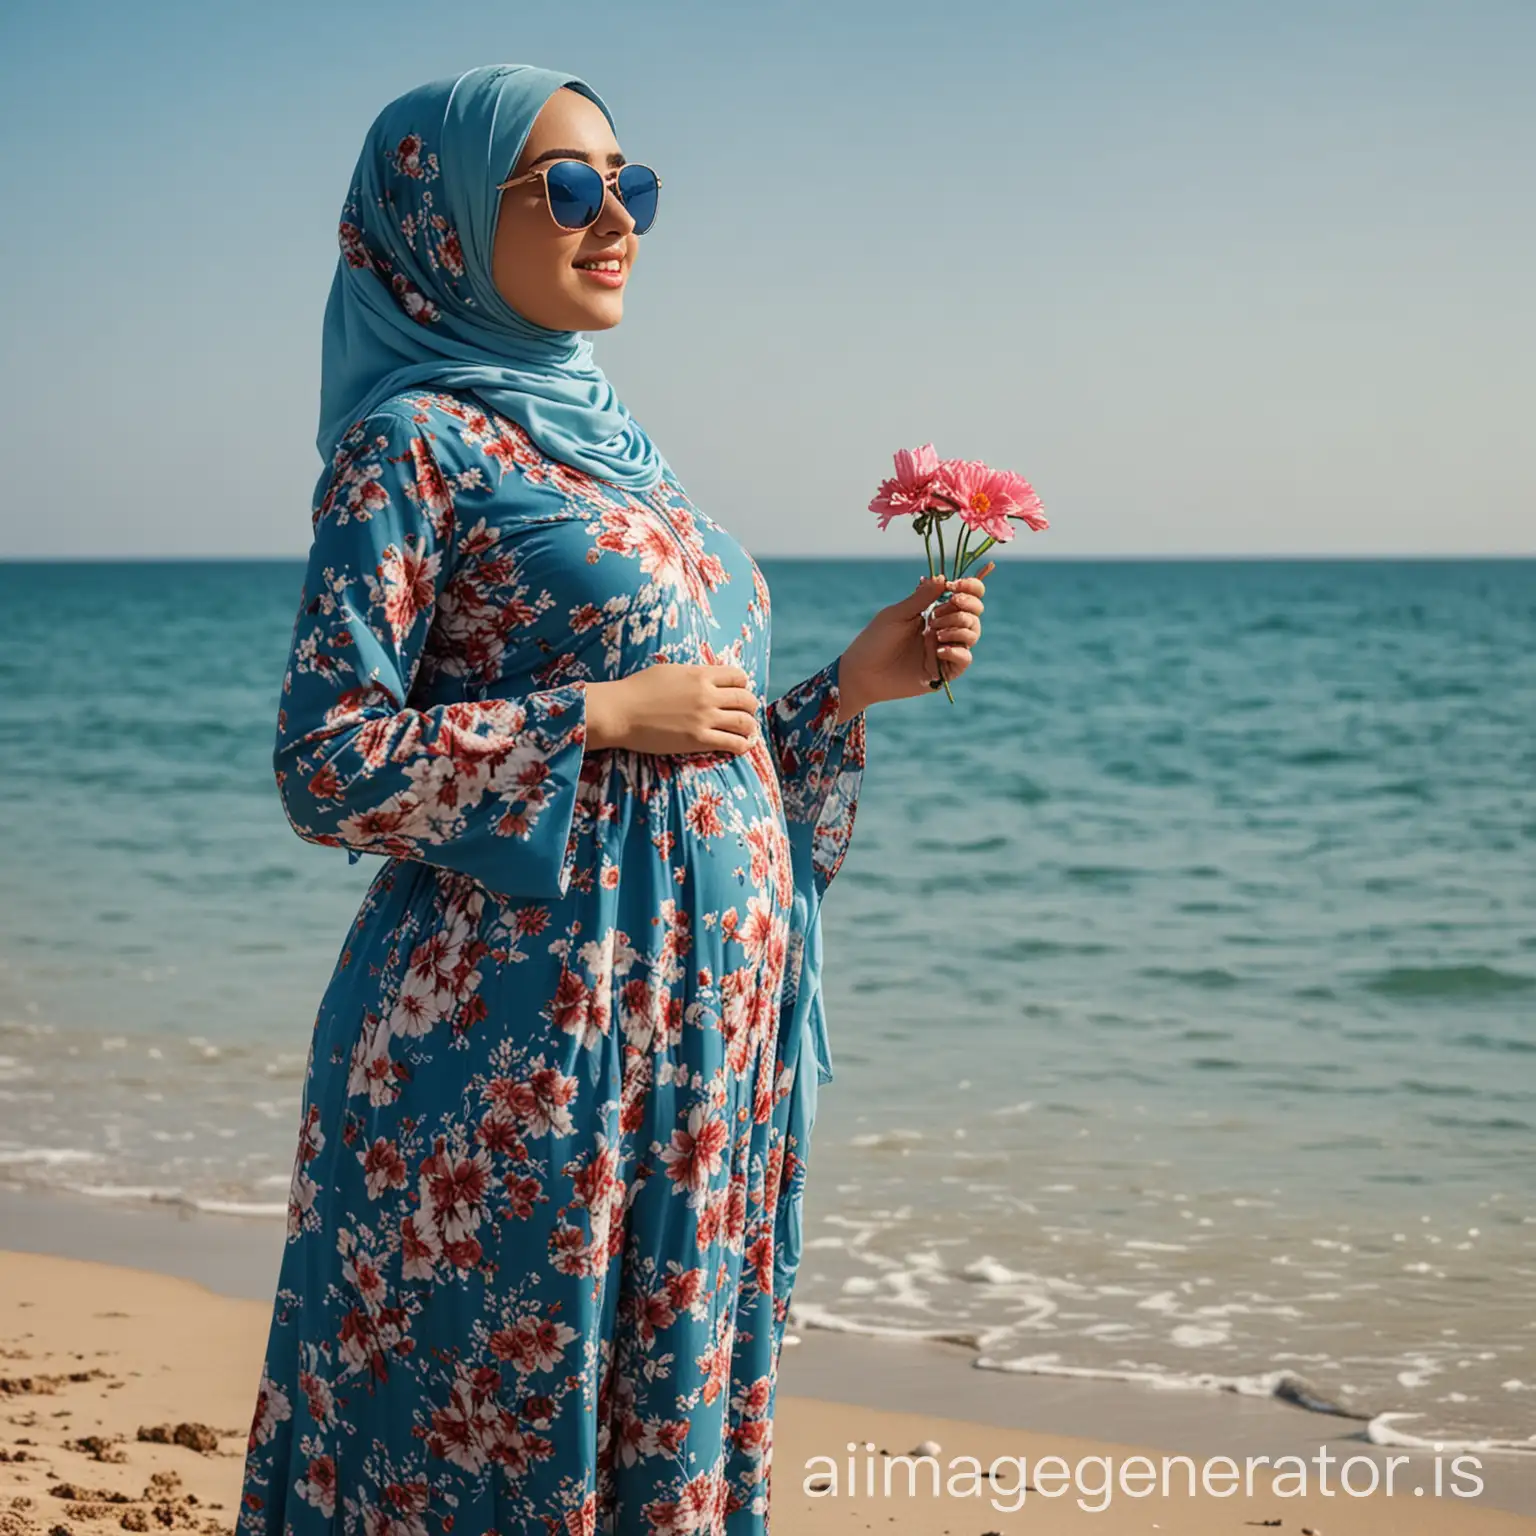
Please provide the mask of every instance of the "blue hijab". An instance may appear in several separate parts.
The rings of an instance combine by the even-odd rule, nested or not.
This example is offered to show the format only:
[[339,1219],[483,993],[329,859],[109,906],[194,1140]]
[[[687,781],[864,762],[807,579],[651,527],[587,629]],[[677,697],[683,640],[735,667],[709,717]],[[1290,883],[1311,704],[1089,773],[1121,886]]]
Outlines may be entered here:
[[582,332],[551,330],[518,314],[493,286],[491,261],[500,197],[495,187],[511,175],[540,109],[556,90],[568,85],[595,102],[613,126],[612,114],[594,90],[575,76],[526,65],[494,65],[414,88],[385,107],[368,132],[339,225],[340,254],[325,313],[318,448],[327,468],[346,430],[394,394],[424,385],[471,392],[487,407],[519,423],[549,456],[627,489],[646,491],[660,480],[666,462],[593,360],[591,342]]

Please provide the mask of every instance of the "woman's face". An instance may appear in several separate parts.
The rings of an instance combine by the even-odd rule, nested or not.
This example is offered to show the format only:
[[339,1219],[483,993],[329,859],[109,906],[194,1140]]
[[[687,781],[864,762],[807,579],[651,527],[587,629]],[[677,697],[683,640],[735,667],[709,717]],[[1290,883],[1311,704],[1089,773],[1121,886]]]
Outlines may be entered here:
[[[502,192],[492,257],[492,279],[500,295],[524,318],[555,331],[593,331],[615,327],[622,318],[625,286],[640,244],[632,219],[611,186],[598,219],[584,231],[562,229],[551,216],[541,178],[535,178]],[[609,177],[624,161],[602,109],[569,86],[557,90],[540,111],[510,179],[553,159],[582,159]],[[614,285],[608,274],[594,275],[579,268],[576,263],[612,257],[619,259],[621,283]]]

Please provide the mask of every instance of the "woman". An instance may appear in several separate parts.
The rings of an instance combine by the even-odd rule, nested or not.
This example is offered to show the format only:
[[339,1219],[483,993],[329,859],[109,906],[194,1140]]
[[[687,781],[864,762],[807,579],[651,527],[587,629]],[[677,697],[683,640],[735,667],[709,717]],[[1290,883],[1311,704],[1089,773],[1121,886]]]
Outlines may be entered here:
[[865,755],[864,709],[963,672],[980,629],[982,583],[968,578],[924,621],[942,577],[889,606],[823,669],[766,705],[770,592],[752,556],[696,507],[594,363],[582,332],[615,326],[658,184],[623,161],[605,105],[581,79],[527,66],[491,66],[416,89],[387,107],[368,134],[340,228],[341,253],[326,317],[314,538],[283,691],[274,764],[288,818],[306,840],[389,856],[365,896],[322,1002],[312,1040],[281,1276],[245,1470],[241,1533],[757,1532],[766,1529],[774,1377],[799,1246],[806,1140],[827,1061],[820,1004],[820,901],[848,846]]

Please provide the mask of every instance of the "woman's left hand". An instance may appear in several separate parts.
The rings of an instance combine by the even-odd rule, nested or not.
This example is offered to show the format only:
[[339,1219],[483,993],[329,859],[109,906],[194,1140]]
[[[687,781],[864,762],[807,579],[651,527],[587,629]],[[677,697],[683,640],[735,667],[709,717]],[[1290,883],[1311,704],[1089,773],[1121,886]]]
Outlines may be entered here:
[[[996,566],[989,560],[977,574],[948,582],[941,575],[922,579],[912,594],[881,609],[843,652],[839,668],[840,724],[875,702],[928,694],[930,680],[941,676],[951,681],[970,667],[973,647],[980,636],[985,578]],[[924,610],[939,595],[945,595],[925,625]]]

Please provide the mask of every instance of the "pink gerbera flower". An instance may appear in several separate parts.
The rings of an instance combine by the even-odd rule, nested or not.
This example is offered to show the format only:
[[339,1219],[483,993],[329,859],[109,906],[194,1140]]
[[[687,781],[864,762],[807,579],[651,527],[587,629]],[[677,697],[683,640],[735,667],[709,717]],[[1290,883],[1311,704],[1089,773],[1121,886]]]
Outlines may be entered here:
[[880,515],[880,526],[883,531],[896,516],[914,516],[928,509],[929,490],[940,467],[934,444],[928,443],[916,449],[898,450],[894,456],[896,475],[882,481],[877,494],[869,505],[869,510]]
[[981,461],[951,459],[942,461],[932,484],[933,492],[954,502],[959,516],[967,525],[1000,543],[1011,539],[1014,532],[1009,519],[1017,515],[1037,530],[1047,525],[1039,513],[1040,502],[1029,483],[1014,472],[995,469]]
[[1027,480],[1012,471],[1003,471],[1003,475],[1010,483],[1005,495],[1010,502],[1008,517],[1023,520],[1032,531],[1043,531],[1050,526],[1043,513],[1041,499]]

